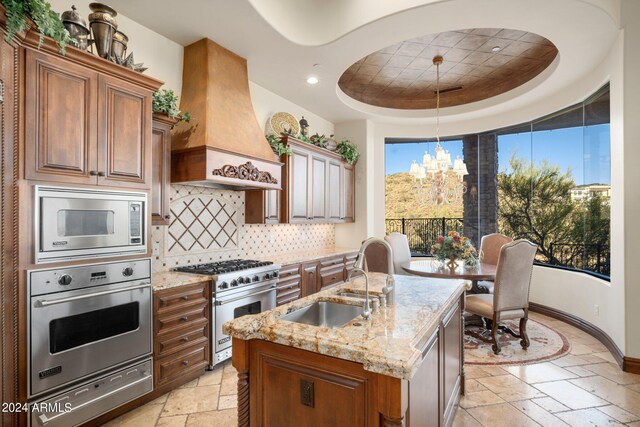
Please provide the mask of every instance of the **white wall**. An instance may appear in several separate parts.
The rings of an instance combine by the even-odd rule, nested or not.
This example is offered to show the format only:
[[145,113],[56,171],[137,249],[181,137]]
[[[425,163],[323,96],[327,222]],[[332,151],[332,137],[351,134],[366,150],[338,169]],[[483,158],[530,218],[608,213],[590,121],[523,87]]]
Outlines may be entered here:
[[[126,34],[129,38],[127,53],[133,52],[136,64],[142,62],[149,69],[144,73],[165,82],[164,88],[172,89],[179,94],[181,90],[183,54],[183,47],[179,44],[174,42],[118,13],[116,19],[119,30]],[[70,9],[72,3],[67,0],[48,0],[54,10],[60,14]],[[75,3],[79,14],[88,22],[88,16],[91,12],[87,3]]]
[[[249,82],[251,97],[255,113],[259,124],[264,129],[268,119],[273,113],[280,112],[288,112],[300,120],[303,115],[308,122],[310,135],[316,133],[323,134],[327,136],[334,134],[334,124],[304,108],[252,82]],[[337,138],[342,138],[342,135],[336,135]]]

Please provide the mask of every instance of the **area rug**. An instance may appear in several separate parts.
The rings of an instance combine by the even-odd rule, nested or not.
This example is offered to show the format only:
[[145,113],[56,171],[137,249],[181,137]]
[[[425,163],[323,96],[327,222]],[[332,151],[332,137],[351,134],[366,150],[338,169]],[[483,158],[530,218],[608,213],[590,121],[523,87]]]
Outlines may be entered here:
[[[527,350],[523,350],[520,344],[520,339],[505,333],[498,333],[499,341],[502,347],[501,351],[497,356],[493,353],[490,343],[486,343],[474,337],[465,335],[465,352],[464,357],[466,365],[523,365],[552,360],[563,356],[570,351],[570,343],[564,335],[552,328],[539,322],[529,319],[527,329],[530,341],[530,345]],[[518,321],[507,321],[502,323],[518,333]],[[467,330],[482,332],[482,328],[474,326],[467,326]],[[485,336],[489,337],[488,330]]]

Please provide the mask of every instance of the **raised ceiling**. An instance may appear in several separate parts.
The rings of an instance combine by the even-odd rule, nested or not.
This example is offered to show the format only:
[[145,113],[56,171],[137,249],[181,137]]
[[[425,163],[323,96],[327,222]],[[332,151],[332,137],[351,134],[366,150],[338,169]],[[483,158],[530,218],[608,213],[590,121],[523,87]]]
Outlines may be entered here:
[[434,56],[441,55],[445,59],[440,66],[440,107],[449,107],[475,102],[495,96],[515,88],[534,78],[550,65],[559,52],[552,42],[534,33],[511,29],[489,28],[476,28],[456,31],[450,31],[414,38],[377,51],[361,59],[348,68],[341,76],[338,83],[341,90],[351,97],[361,102],[380,107],[399,109],[430,109],[436,107],[436,67],[432,62]]

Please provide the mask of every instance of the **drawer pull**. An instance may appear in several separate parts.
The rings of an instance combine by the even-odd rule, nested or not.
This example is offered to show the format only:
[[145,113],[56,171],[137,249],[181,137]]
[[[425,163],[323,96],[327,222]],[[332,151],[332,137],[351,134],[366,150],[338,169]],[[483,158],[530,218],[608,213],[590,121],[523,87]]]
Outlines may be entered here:
[[187,295],[185,295],[181,297],[182,300],[187,301],[189,298],[189,296]]
[[187,342],[189,341],[189,337],[187,336],[183,337],[182,340],[183,342]]
[[183,316],[179,319],[184,322],[188,321],[188,316]]
[[182,365],[187,366],[189,365],[189,361],[187,360],[183,360],[182,363]]

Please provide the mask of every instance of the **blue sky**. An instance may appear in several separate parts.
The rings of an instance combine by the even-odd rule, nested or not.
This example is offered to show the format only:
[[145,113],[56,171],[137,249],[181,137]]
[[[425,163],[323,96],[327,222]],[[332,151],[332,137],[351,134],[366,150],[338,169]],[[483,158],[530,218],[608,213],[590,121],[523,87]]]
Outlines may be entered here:
[[[509,160],[514,153],[517,157],[532,158],[537,163],[544,160],[559,166],[564,173],[569,167],[577,185],[593,183],[610,183],[610,135],[609,124],[601,125],[505,135],[499,137],[499,169],[509,171]],[[427,143],[387,144],[385,148],[386,175],[402,172],[408,172],[412,159],[421,162],[425,150],[433,155],[435,151],[435,142]],[[462,141],[446,141],[441,143],[444,149],[450,151],[452,160],[458,156],[462,157]]]

